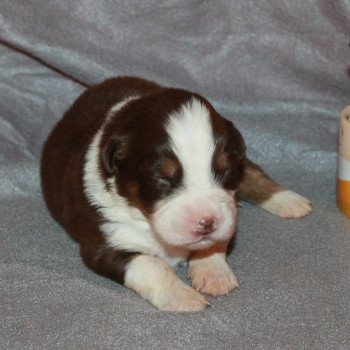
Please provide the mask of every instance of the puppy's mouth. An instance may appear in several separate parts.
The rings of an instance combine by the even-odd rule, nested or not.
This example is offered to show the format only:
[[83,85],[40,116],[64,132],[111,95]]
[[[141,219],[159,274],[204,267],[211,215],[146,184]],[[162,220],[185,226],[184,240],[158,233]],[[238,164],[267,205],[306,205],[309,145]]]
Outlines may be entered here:
[[205,236],[200,238],[196,240],[195,240],[189,244],[197,244],[204,243],[202,244],[209,242],[214,242],[216,241],[210,238],[212,237],[208,236]]
[[212,245],[217,243],[221,241],[226,241],[226,240],[231,238],[234,234],[234,230],[230,232],[232,233],[226,235],[222,237],[215,237],[215,235],[208,235],[200,236],[188,242],[181,244],[181,246],[186,247],[186,248],[191,250],[200,249],[204,249],[209,247]]

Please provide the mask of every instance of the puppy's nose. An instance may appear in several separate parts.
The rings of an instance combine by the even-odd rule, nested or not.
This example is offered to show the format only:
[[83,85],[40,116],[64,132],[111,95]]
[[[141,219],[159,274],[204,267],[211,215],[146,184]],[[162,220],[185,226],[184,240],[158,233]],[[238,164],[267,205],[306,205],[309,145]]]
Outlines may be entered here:
[[196,225],[196,230],[198,233],[205,234],[209,234],[216,230],[216,220],[215,218],[210,216],[211,217],[204,217],[199,220]]

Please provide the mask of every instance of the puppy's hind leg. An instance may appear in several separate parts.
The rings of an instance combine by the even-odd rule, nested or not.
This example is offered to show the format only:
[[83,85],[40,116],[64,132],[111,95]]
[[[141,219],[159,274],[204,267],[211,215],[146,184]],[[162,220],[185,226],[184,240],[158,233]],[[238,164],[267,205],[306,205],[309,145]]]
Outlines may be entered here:
[[243,179],[238,188],[238,196],[242,199],[258,205],[273,214],[286,218],[295,218],[302,217],[310,213],[312,209],[311,204],[309,200],[294,192],[283,187],[271,179],[263,170],[263,169],[246,158]]

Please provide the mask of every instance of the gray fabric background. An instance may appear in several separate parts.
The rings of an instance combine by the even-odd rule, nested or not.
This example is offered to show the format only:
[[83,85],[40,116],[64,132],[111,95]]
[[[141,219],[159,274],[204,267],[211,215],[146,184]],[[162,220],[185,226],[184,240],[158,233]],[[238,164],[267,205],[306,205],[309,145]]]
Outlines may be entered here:
[[[1,0],[0,5],[0,263],[0,301],[0,349],[350,349],[350,220],[337,211],[335,191],[338,114],[349,103],[350,33],[350,0],[289,1],[285,0],[255,1],[243,0],[187,1],[43,0]],[[311,199],[315,210],[309,217],[299,220],[282,220],[246,203],[239,213],[239,225],[235,248],[227,260],[241,280],[241,289],[225,297],[209,298],[212,307],[198,314],[172,314],[159,312],[133,292],[93,273],[83,266],[76,245],[51,218],[42,201],[38,173],[38,161],[42,145],[50,129],[85,87],[111,76],[127,74],[141,76],[164,84],[193,90],[207,97],[221,113],[235,122],[246,138],[249,156],[260,164],[277,180]],[[185,268],[178,271],[185,278]]]

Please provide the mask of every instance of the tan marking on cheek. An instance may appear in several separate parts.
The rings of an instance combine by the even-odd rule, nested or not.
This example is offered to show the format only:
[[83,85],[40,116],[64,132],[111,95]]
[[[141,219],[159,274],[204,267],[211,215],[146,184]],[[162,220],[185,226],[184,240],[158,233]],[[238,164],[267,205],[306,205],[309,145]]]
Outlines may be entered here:
[[138,191],[139,193],[139,184],[136,182],[128,182],[125,187],[125,190],[128,201],[131,205],[137,208],[147,217],[150,215],[150,211],[142,202],[139,198]]

